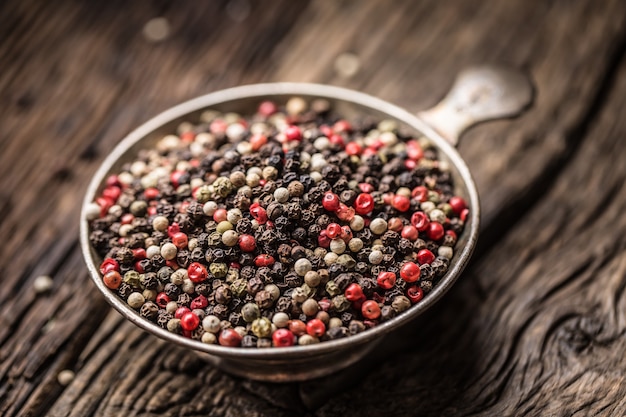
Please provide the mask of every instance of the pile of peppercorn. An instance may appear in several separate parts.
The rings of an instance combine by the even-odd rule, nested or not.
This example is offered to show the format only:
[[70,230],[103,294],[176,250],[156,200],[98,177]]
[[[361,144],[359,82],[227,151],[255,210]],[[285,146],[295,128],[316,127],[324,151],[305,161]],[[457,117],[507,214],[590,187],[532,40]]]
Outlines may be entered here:
[[333,113],[325,100],[306,101],[295,96],[283,106],[265,100],[248,119],[234,113],[204,112],[197,123],[181,123],[176,134],[165,135],[153,149],[144,149],[118,173],[107,178],[103,191],[87,210],[91,244],[103,259],[100,270],[104,284],[147,320],[182,336],[227,346],[258,347],[305,345],[354,335],[390,319],[420,302],[446,272],[469,210],[462,198],[455,196],[447,162],[438,160],[436,151],[426,140],[402,133],[394,120],[375,121],[367,116],[350,122]]

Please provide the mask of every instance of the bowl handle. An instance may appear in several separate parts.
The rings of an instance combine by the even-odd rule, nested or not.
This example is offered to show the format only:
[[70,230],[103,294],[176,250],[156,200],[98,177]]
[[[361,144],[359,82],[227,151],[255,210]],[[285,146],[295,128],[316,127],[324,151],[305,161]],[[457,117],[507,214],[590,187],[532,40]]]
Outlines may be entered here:
[[450,143],[455,146],[463,132],[472,125],[485,121],[499,118],[512,117],[518,115],[531,103],[533,95],[533,88],[527,76],[518,70],[500,66],[483,66],[469,68],[461,72],[457,77],[453,86],[445,98],[431,109],[420,112],[418,116]]

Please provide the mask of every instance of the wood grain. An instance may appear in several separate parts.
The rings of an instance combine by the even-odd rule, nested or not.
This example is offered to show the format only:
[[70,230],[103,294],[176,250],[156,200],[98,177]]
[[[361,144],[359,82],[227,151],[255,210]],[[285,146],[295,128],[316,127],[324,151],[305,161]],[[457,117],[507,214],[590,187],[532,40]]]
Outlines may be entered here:
[[[278,415],[319,415],[622,415],[624,410],[624,260],[624,144],[625,125],[620,112],[626,104],[626,71],[622,56],[626,45],[626,14],[623,2],[560,1],[531,4],[521,1],[471,3],[459,1],[385,2],[324,1],[236,2],[65,2],[7,1],[0,6],[0,147],[0,235],[8,238],[0,257],[0,416]],[[389,343],[390,349],[373,354],[365,365],[342,376],[302,384],[276,385],[240,380],[224,374],[130,325],[108,307],[88,280],[77,243],[79,207],[90,175],[122,136],[149,117],[181,101],[203,93],[238,84],[284,80],[313,81],[352,87],[416,110],[431,106],[444,94],[455,73],[465,65],[502,61],[525,69],[535,83],[537,95],[533,109],[520,118],[476,127],[467,134],[459,148],[477,180],[484,210],[482,246],[470,270],[444,301]],[[150,43],[141,34],[144,23],[160,15],[171,23],[171,36],[162,42]],[[359,72],[345,79],[334,69],[335,58],[346,51],[360,57]],[[56,283],[49,295],[35,295],[31,284],[39,274],[50,274]],[[67,388],[57,384],[57,372],[68,367],[78,375]],[[232,19],[232,9],[251,6],[246,20]]]

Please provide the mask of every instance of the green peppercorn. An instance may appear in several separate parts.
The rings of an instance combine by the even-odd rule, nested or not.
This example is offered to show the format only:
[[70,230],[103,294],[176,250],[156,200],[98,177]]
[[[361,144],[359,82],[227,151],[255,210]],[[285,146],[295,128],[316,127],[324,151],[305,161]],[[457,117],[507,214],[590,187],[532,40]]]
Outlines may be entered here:
[[218,223],[216,230],[218,233],[222,234],[225,232],[234,228],[233,224],[228,221],[225,220]]
[[229,268],[228,272],[226,276],[225,281],[228,283],[232,283],[239,278],[239,270],[235,268]]
[[213,192],[211,191],[211,187],[205,184],[200,187],[196,190],[195,195],[196,200],[200,203],[205,203],[211,199],[213,195]]
[[230,286],[231,290],[236,297],[240,297],[244,296],[247,292],[247,283],[246,279],[238,278],[230,284]]
[[130,206],[130,211],[133,215],[137,217],[141,217],[144,216],[147,210],[147,204],[145,201],[141,200],[135,200]]
[[272,330],[272,324],[269,318],[264,317],[254,319],[251,326],[251,330],[254,335],[260,338],[266,338],[271,336]]
[[132,286],[132,287],[139,288],[140,286],[141,278],[140,274],[136,271],[134,270],[130,270],[125,273],[123,279],[124,282]]
[[391,305],[394,310],[398,313],[400,313],[408,309],[411,305],[411,304],[410,300],[406,297],[402,295],[401,295],[394,297],[394,298]]
[[234,188],[232,183],[229,178],[223,177],[218,177],[212,185],[215,190],[216,194],[224,198],[228,196]]
[[331,302],[334,309],[338,312],[342,312],[348,310],[351,306],[351,302],[343,295],[337,295],[332,298]]
[[342,292],[334,281],[328,281],[326,284],[325,288],[327,293],[332,297],[338,295]]
[[224,278],[227,274],[228,270],[228,266],[224,263],[211,263],[209,267],[210,272],[217,278]]
[[216,231],[211,233],[208,237],[207,241],[209,246],[214,247],[220,245],[221,241],[221,233],[220,233]]
[[348,269],[352,269],[356,266],[356,261],[351,256],[346,254],[343,254],[338,257],[337,262],[340,265]]

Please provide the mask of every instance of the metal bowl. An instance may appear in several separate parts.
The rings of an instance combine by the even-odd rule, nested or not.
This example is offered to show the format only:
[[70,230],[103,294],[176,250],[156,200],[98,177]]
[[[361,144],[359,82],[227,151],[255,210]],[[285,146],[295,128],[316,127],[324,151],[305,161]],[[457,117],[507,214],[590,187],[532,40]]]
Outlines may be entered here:
[[[102,163],[90,183],[84,199],[80,228],[80,235],[82,251],[93,282],[110,304],[129,320],[141,328],[172,343],[191,349],[208,361],[228,373],[253,379],[277,382],[304,380],[323,376],[351,365],[377,346],[385,334],[413,320],[440,299],[456,281],[467,264],[475,247],[479,232],[480,207],[476,186],[465,163],[455,148],[458,137],[468,126],[484,120],[514,115],[520,112],[531,100],[531,87],[526,77],[511,69],[486,67],[467,70],[462,73],[446,98],[431,110],[414,115],[390,103],[362,93],[332,86],[296,83],[274,83],[250,85],[227,89],[196,98],[176,106],[151,119],[124,138]],[[439,158],[448,162],[455,186],[455,193],[469,201],[470,213],[463,232],[459,238],[448,272],[422,301],[396,317],[362,333],[345,338],[312,345],[261,349],[237,348],[206,344],[171,333],[144,319],[104,285],[97,266],[103,261],[93,249],[89,241],[89,227],[86,217],[86,208],[102,189],[107,176],[120,170],[123,164],[132,160],[139,150],[151,147],[164,135],[174,132],[179,122],[198,120],[200,114],[207,109],[251,115],[262,100],[272,100],[283,104],[294,95],[309,100],[321,98],[328,100],[336,111],[348,118],[360,115],[369,115],[382,119],[394,119],[405,129],[427,137],[439,151]]]

